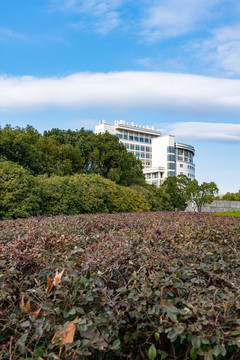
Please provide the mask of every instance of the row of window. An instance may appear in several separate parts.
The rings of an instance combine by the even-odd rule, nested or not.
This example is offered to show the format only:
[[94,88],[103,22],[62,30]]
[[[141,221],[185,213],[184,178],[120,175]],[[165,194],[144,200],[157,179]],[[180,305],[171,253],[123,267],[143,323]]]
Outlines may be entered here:
[[151,155],[150,153],[146,153],[140,152],[142,153],[138,152],[135,152],[131,150],[130,149],[130,153],[131,153],[137,157],[137,158],[146,159],[151,159]]
[[174,171],[168,171],[167,176],[176,176],[176,172]]
[[175,154],[176,150],[174,147],[169,146],[168,148],[167,146],[167,151],[168,153],[172,153]]
[[146,178],[147,180],[152,179],[164,178],[163,177],[164,173],[162,172],[158,172],[154,173],[146,174]]
[[141,161],[143,165],[144,168],[148,168],[151,167],[151,160],[149,160],[141,159]]
[[[188,169],[194,170],[195,168],[193,166],[189,165],[188,166],[187,165]],[[180,164],[181,169],[183,166],[183,164]]]
[[184,155],[186,157],[193,158],[193,153],[190,151],[181,149],[177,149],[177,154],[181,156]]
[[152,142],[150,138],[142,135],[137,135],[121,134],[116,134],[116,136],[120,139],[132,141],[142,142],[143,143],[147,143],[151,144],[151,142]]
[[193,159],[191,158],[179,156],[177,157],[178,161],[182,161],[186,162],[193,163]]
[[168,154],[167,156],[167,160],[170,161],[176,161],[176,156],[174,155],[170,155]]
[[168,163],[167,166],[167,168],[172,170],[176,170],[176,164],[174,163]]
[[148,146],[143,146],[131,144],[124,143],[125,148],[128,150],[130,149],[131,150],[142,151],[151,152],[151,148]]

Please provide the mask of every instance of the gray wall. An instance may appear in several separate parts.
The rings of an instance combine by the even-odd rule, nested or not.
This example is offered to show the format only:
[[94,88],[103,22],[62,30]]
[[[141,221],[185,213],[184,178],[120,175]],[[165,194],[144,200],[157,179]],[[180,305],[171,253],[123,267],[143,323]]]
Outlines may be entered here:
[[[237,210],[240,211],[240,201],[235,201],[219,200],[215,200],[210,204],[206,204],[206,205],[202,207],[202,212],[220,212],[233,211]],[[197,211],[196,206],[195,208],[193,207],[191,202],[189,202],[187,207],[185,211]]]

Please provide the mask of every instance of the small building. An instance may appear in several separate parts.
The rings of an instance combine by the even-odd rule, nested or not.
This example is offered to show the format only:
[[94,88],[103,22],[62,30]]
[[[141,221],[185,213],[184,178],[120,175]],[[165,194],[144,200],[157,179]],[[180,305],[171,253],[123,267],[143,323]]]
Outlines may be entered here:
[[154,127],[135,125],[132,123],[127,123],[123,120],[115,120],[115,124],[107,124],[103,119],[95,128],[95,132],[96,134],[108,132],[113,135],[117,136],[126,149],[142,161],[143,169],[147,183],[156,185],[157,186],[161,185],[165,178],[169,176],[185,175],[192,180],[195,178],[195,166],[193,162],[193,158],[195,154],[195,150],[193,146],[181,143],[175,142],[175,137],[172,135],[165,135],[164,137],[159,129],[155,130]]

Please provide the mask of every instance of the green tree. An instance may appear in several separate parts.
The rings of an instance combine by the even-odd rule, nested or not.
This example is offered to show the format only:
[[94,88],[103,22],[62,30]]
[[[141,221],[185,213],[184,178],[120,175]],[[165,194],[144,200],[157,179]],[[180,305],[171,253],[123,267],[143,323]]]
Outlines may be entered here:
[[224,195],[222,196],[222,200],[238,201],[240,201],[240,190],[236,193],[232,193],[228,192]]
[[159,188],[159,192],[161,197],[165,196],[165,202],[166,210],[177,210],[184,211],[187,206],[187,201],[188,199],[186,193],[186,189],[190,182],[190,180],[187,176],[183,175],[177,175],[179,176],[167,177],[163,183]]
[[102,134],[93,134],[88,137],[88,140],[90,147],[89,161],[88,166],[87,173],[95,173],[99,174],[104,177],[114,181],[118,184],[125,186],[129,186],[136,183],[141,184],[145,184],[145,179],[142,170],[142,165],[140,161],[134,155],[130,153],[125,149],[124,145],[120,143],[117,137],[112,135],[108,133]]
[[209,182],[211,183],[204,182],[200,185],[196,179],[189,183],[186,189],[186,194],[188,199],[195,203],[197,207],[197,209],[200,213],[202,211],[202,207],[206,204],[210,204],[213,201],[219,190],[215,182]]
[[42,173],[43,169],[41,155],[41,151],[39,153],[38,142],[41,136],[33,127],[27,125],[26,129],[18,127],[14,128],[7,124],[3,129],[0,129],[0,157],[8,161],[14,162],[35,174]]
[[36,178],[30,174],[30,172],[16,164],[11,162],[1,160],[0,163],[0,218],[10,218],[27,217],[31,215],[39,215],[41,211],[40,210],[39,202],[40,202],[39,196],[37,190]]

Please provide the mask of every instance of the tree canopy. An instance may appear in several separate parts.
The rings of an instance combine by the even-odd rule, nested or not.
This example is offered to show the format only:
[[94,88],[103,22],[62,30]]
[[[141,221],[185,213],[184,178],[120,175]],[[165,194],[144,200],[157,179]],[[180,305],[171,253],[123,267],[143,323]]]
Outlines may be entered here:
[[196,179],[192,181],[191,181],[187,187],[186,190],[186,194],[187,198],[195,203],[197,207],[197,211],[201,211],[204,204],[209,204],[213,201],[219,190],[215,182],[212,182],[208,183],[204,182],[200,185]]
[[3,160],[14,162],[19,165],[28,170],[34,175],[46,174],[49,176],[53,174],[63,176],[81,173],[90,174],[98,174],[121,185],[128,186],[134,184],[144,184],[145,180],[142,170],[142,164],[135,156],[128,152],[123,145],[119,142],[118,138],[108,133],[96,135],[91,131],[82,129],[74,131],[68,130],[53,129],[50,131],[45,131],[42,136],[37,130],[30,126],[23,128],[13,128],[8,125],[0,130],[0,156]]

